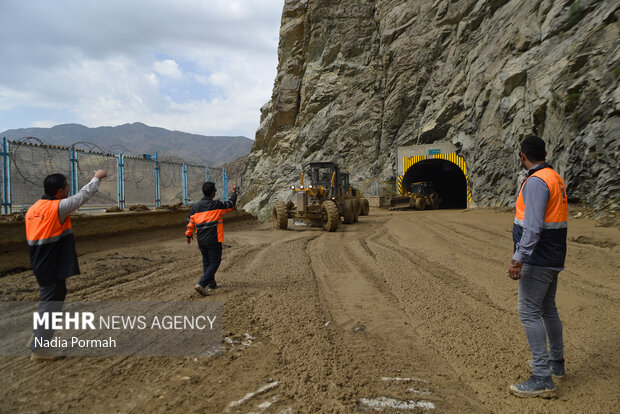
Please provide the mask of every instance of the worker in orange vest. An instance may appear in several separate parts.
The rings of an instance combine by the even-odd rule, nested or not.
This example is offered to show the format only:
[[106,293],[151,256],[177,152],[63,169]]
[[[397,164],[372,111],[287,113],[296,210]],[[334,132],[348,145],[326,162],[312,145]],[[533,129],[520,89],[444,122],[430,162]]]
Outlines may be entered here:
[[567,223],[567,199],[565,183],[560,176],[545,160],[547,154],[544,141],[538,137],[531,135],[523,140],[519,154],[522,165],[528,172],[519,192],[513,229],[514,254],[508,269],[508,274],[511,279],[519,281],[518,294],[518,309],[519,317],[523,324],[532,355],[531,365],[532,375],[528,380],[510,386],[510,391],[517,396],[553,396],[555,388],[552,376],[559,378],[565,376],[562,325],[557,309],[555,299],[559,273],[564,269],[566,253]]
[[[104,170],[97,170],[90,182],[80,189],[77,194],[70,196],[69,181],[63,174],[53,174],[46,177],[44,181],[44,187],[45,195],[29,208],[25,216],[26,233],[30,256],[31,265],[40,288],[39,313],[61,311],[67,292],[65,280],[69,277],[80,273],[77,258],[71,222],[70,214],[90,199],[97,192],[100,180],[108,176]],[[31,345],[31,359],[57,359],[56,350],[42,345],[53,337],[53,330],[37,328],[34,333]]]
[[215,274],[221,262],[222,252],[222,243],[224,239],[224,229],[222,216],[233,209],[236,205],[237,195],[237,189],[235,185],[232,186],[232,193],[228,201],[215,200],[216,190],[215,183],[209,181],[202,184],[203,198],[193,205],[187,218],[186,233],[186,240],[189,245],[196,231],[197,242],[203,258],[203,275],[194,288],[201,296],[208,296],[208,291],[212,291],[221,286],[215,282]]

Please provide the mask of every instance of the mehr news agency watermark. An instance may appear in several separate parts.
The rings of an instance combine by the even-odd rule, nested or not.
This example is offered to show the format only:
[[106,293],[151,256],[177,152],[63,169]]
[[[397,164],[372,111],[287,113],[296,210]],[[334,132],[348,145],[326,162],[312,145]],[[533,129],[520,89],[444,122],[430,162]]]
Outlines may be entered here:
[[0,302],[0,313],[5,315],[0,322],[0,356],[24,355],[35,349],[47,349],[58,355],[69,356],[209,356],[221,354],[222,341],[222,302],[21,302]]

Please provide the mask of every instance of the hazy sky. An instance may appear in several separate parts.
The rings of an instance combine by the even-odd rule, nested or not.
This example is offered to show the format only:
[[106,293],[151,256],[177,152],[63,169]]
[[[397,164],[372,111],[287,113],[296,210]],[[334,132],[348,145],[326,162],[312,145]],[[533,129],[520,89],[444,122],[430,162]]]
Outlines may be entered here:
[[78,123],[93,127],[139,122],[168,129],[207,135],[243,135],[253,139],[259,123],[260,107],[269,100],[276,74],[278,34],[284,0],[0,0],[0,130],[35,126],[46,127],[64,123]]

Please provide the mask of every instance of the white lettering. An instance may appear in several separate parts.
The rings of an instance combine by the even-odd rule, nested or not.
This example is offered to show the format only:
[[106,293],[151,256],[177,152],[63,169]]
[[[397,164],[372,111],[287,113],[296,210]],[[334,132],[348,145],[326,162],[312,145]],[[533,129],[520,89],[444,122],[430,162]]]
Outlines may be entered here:
[[90,312],[83,312],[82,315],[82,329],[87,329],[87,327],[90,329],[94,330],[96,329],[93,323],[93,322],[95,318],[94,313]]
[[51,339],[44,339],[40,337],[34,337],[34,344],[35,348],[66,348],[68,344],[67,340],[58,337],[54,337],[50,340]]
[[111,337],[107,339],[90,339],[84,340],[77,337],[71,337],[71,348],[76,346],[80,348],[116,348],[116,341]]
[[105,318],[102,316],[100,316],[99,319],[99,325],[100,329],[104,329],[105,326],[105,329],[110,329],[110,322],[109,317]]
[[210,325],[210,329],[213,329],[213,324],[215,321],[217,317],[215,316],[211,319],[208,315],[207,318],[209,321]]
[[135,324],[137,316],[129,316],[127,317],[122,317],[123,330],[124,329],[134,329]]
[[146,324],[146,317],[142,315],[141,314],[138,318],[138,329],[144,330],[145,329],[147,325]]
[[71,313],[67,311],[65,318],[65,325],[66,329],[71,329],[71,325],[73,322],[74,328],[72,329],[79,329],[79,320],[80,320],[78,312],[74,312],[73,317],[71,317]]
[[52,312],[52,329],[58,330],[56,329],[62,329],[62,312]]
[[40,326],[44,326],[46,330],[47,328],[48,330],[49,322],[49,313],[44,313],[40,314],[37,312],[33,312],[33,329],[37,329]]
[[194,328],[194,318],[193,316],[190,320],[187,316],[184,316],[183,319],[184,319],[183,322],[184,329],[188,329],[188,328],[193,330]]
[[201,320],[204,322],[205,319],[207,319],[203,316],[201,315],[197,317],[195,323],[197,329],[204,330],[206,326],[205,325],[204,323],[200,325],[199,324],[199,320]]

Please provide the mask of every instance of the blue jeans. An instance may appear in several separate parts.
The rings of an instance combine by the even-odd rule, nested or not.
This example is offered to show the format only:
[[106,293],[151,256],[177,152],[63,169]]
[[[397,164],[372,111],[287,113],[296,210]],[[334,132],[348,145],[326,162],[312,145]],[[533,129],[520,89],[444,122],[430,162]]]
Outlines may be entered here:
[[198,246],[202,254],[203,262],[203,275],[198,284],[204,287],[216,287],[215,274],[221,262],[222,250],[221,242],[216,245],[204,246]]
[[[38,308],[38,312],[40,315],[51,312],[61,312],[67,292],[66,286],[66,282],[64,281],[45,286],[40,286],[40,299]],[[40,341],[49,340],[53,337],[54,333],[53,329],[46,329],[43,327],[39,327],[33,331],[34,337],[39,339]],[[32,352],[40,347],[36,346],[37,341],[33,340],[31,347]],[[51,314],[49,318],[51,321]]]
[[[533,364],[532,369],[532,374],[546,377],[550,376],[549,360],[561,360],[563,356],[563,348],[562,325],[556,306],[555,299],[559,272],[544,267],[527,264],[523,265],[519,282],[518,305],[519,318],[523,324],[532,355]],[[547,342],[550,347],[547,351]]]

